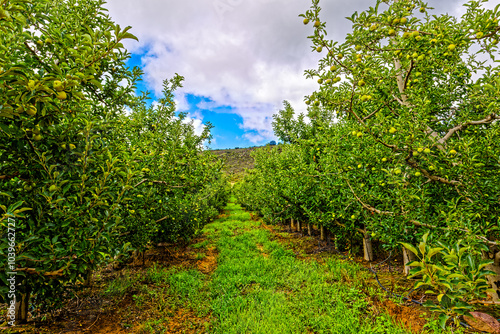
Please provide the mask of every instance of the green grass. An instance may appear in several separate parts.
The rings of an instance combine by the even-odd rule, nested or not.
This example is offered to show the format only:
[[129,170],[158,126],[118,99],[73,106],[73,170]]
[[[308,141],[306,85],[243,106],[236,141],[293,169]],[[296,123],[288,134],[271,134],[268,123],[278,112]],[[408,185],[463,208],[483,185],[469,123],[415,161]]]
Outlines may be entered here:
[[406,333],[404,330],[395,326],[387,315],[371,317],[369,313],[369,305],[361,291],[362,279],[350,281],[348,285],[345,278],[365,275],[355,265],[332,259],[323,264],[312,261],[307,262],[297,259],[294,253],[270,238],[270,233],[266,230],[258,228],[261,223],[248,220],[250,216],[237,205],[230,203],[226,208],[229,212],[229,217],[221,219],[206,227],[206,233],[216,233],[216,246],[219,252],[218,267],[214,273],[210,285],[211,302],[214,319],[213,333],[338,333]]
[[[121,296],[132,291],[135,305],[140,308],[148,305],[154,308],[154,315],[141,325],[140,333],[163,333],[165,324],[170,322],[177,310],[192,310],[199,319],[208,319],[195,323],[186,320],[185,326],[195,326],[198,333],[230,334],[250,333],[254,334],[283,333],[331,333],[335,334],[370,333],[404,334],[409,332],[395,323],[389,315],[375,311],[366,293],[380,293],[375,287],[366,285],[371,275],[355,264],[335,257],[326,258],[321,262],[299,259],[293,251],[273,239],[271,233],[266,229],[261,228],[261,223],[250,220],[250,214],[234,203],[229,203],[226,209],[227,214],[204,227],[205,240],[192,246],[196,251],[196,258],[201,259],[206,255],[202,251],[215,246],[218,252],[217,269],[211,274],[204,274],[194,268],[174,267],[167,268],[154,266],[135,278],[127,274],[111,283],[105,292],[109,295]],[[452,333],[451,329],[444,331],[439,328],[436,321],[431,321],[424,333]]]

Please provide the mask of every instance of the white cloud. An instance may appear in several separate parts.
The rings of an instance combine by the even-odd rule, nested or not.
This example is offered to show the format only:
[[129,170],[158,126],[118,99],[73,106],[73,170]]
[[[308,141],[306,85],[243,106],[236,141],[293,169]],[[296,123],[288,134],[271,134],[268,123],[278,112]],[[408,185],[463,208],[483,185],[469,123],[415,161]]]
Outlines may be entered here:
[[254,144],[258,144],[267,139],[267,138],[259,134],[251,133],[246,133],[242,136],[249,141]]
[[181,94],[179,94],[175,96],[174,101],[176,105],[176,110],[181,112],[188,111],[189,109],[189,104],[187,99],[185,95]]
[[[242,128],[246,130],[256,130],[259,135],[249,134],[247,138],[274,139],[271,128],[272,114],[282,107],[282,100],[289,100],[299,113],[307,110],[302,98],[317,88],[317,82],[304,79],[304,70],[315,68],[321,55],[310,52],[310,42],[307,38],[313,31],[312,25],[304,26],[298,14],[306,12],[312,2],[307,0],[144,0],[108,0],[106,6],[114,20],[123,26],[132,25],[132,31],[141,41],[126,41],[126,47],[133,53],[146,53],[142,59],[145,83],[156,95],[161,95],[163,80],[178,73],[186,77],[182,88],[176,93],[176,100],[180,110],[187,110],[188,105],[184,94],[193,94],[209,98],[211,102],[202,102],[197,106],[201,109],[215,109],[222,106],[229,106],[243,118]],[[327,20],[328,38],[341,41],[350,30],[351,24],[345,17],[368,8],[375,1],[359,0],[325,0],[320,3],[323,8],[322,17]],[[429,5],[436,7],[436,13],[450,12],[457,15],[459,5],[464,4],[464,0],[432,0]]]
[[205,126],[203,123],[202,119],[201,119],[194,117],[190,117],[189,115],[182,121],[187,124],[190,123],[193,125],[195,132],[196,135],[200,135],[203,131],[205,127]]

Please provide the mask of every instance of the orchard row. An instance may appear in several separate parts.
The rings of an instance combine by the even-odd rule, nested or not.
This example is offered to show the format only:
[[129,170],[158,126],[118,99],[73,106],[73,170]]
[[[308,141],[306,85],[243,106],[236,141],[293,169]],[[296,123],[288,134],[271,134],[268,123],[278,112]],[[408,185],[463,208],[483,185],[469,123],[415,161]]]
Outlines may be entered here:
[[[100,1],[34,1],[12,0],[0,4],[0,224],[0,272],[2,297],[7,303],[7,253],[15,254],[17,318],[25,321],[29,303],[38,311],[57,309],[64,299],[72,297],[71,291],[90,278],[93,270],[113,260],[125,260],[134,250],[141,251],[160,242],[175,242],[188,239],[216,216],[227,201],[229,189],[221,170],[222,163],[203,149],[204,142],[210,139],[210,127],[198,136],[185,115],[176,112],[172,92],[181,85],[183,77],[177,76],[164,83],[164,97],[153,106],[148,105],[146,96],[135,96],[135,84],[142,74],[138,68],[129,69],[125,63],[129,56],[122,44],[123,40],[135,37],[111,21]],[[9,249],[7,234],[7,221],[15,221],[15,247]]]
[[412,274],[422,278],[417,286],[437,295],[437,301],[432,307],[442,313],[442,322],[471,310],[473,303],[486,297],[486,293],[498,301],[500,274],[499,232],[500,220],[500,70],[498,66],[499,6],[492,10],[483,9],[478,2],[468,2],[464,15],[459,19],[446,15],[432,15],[427,4],[417,0],[377,1],[376,6],[351,16],[352,30],[341,43],[326,39],[327,23],[321,18],[319,0],[313,0],[311,8],[303,16],[305,25],[313,21],[312,50],[323,55],[316,69],[306,71],[308,78],[318,78],[318,89],[306,98],[309,113],[297,116],[289,102],[274,118],[274,132],[285,144],[278,149],[257,152],[255,168],[239,187],[237,194],[240,202],[249,209],[259,211],[269,222],[294,221],[322,226],[334,234],[339,242],[355,235],[365,243],[365,258],[371,261],[370,239],[377,239],[386,249],[403,250]]

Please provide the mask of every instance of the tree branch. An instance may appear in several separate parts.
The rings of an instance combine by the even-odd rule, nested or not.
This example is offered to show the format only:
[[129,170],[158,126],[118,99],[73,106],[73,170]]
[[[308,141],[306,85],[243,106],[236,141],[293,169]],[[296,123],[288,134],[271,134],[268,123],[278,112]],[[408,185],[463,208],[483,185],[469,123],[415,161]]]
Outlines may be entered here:
[[134,186],[134,188],[135,188],[142,184],[146,182],[151,182],[157,184],[162,184],[170,187],[171,188],[184,188],[184,186],[173,186],[168,184],[167,182],[163,181],[151,181],[147,179],[144,179]]
[[441,182],[441,183],[458,186],[463,186],[462,182],[454,180],[448,180],[439,176],[433,175],[431,174],[426,170],[420,167],[419,166],[415,161],[412,161],[410,157],[408,157],[404,160],[406,160],[407,164],[414,168],[419,170],[424,176],[433,181]]
[[492,113],[485,118],[481,120],[475,121],[470,121],[459,125],[449,130],[447,134],[441,139],[440,138],[439,142],[444,144],[455,132],[460,131],[469,126],[474,125],[487,124],[491,123],[496,120],[500,120],[500,116],[499,116],[494,113]]
[[384,211],[379,210],[361,201],[361,199],[357,196],[352,187],[350,184],[350,183],[346,178],[346,181],[352,193],[356,198],[357,200],[363,207],[364,208],[374,213],[388,215],[395,215],[395,213],[394,212]]

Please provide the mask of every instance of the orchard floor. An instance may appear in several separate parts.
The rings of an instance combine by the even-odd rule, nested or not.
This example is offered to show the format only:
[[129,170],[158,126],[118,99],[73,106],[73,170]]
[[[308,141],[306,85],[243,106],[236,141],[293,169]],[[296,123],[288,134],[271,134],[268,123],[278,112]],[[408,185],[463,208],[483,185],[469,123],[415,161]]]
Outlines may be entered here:
[[[165,249],[156,249],[146,254],[145,263],[132,264],[120,270],[104,269],[96,275],[93,287],[82,291],[62,310],[44,319],[39,318],[4,333],[145,333],[207,333],[228,334],[253,333],[257,334],[296,333],[445,333],[424,309],[392,300],[379,288],[370,272],[362,269],[363,263],[343,258],[312,237],[303,237],[274,226],[267,226],[236,204],[229,203],[223,215],[203,229],[203,235],[186,246],[171,246]],[[380,274],[382,282],[391,288],[404,290],[413,284],[393,273]],[[455,328],[454,333],[463,333]],[[450,328],[446,333],[454,332]]]

